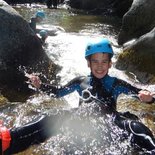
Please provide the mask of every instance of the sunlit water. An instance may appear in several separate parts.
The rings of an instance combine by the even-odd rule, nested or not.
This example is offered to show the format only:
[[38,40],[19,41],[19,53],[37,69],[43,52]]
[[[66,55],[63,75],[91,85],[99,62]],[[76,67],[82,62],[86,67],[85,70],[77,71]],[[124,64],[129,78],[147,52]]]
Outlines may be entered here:
[[[46,28],[50,31],[54,26],[59,26],[63,28],[66,32],[60,32],[55,36],[49,36],[46,41],[47,45],[45,49],[50,58],[56,63],[62,67],[62,69],[57,76],[61,76],[61,85],[66,84],[70,80],[75,77],[81,75],[88,75],[89,71],[84,55],[86,45],[90,39],[102,37],[106,37],[115,45],[117,45],[116,37],[118,33],[119,19],[115,19],[103,18],[102,16],[84,15],[80,15],[80,16],[65,9],[60,8],[56,10],[46,9],[46,6],[37,6],[41,8],[38,9],[46,11],[46,18],[43,22],[39,24],[39,27]],[[65,97],[69,104],[74,107],[78,105],[78,98],[76,94],[74,95],[70,95]],[[35,12],[38,8],[30,8],[32,12],[28,11],[19,9],[19,10],[23,15],[26,20],[29,20],[30,18]],[[116,54],[120,49],[113,47]],[[114,73],[115,76],[117,73],[113,68],[110,72]],[[115,62],[115,57],[114,60]]]
[[[43,5],[33,5],[30,7],[28,6],[24,7],[18,6],[14,8],[28,21],[30,18],[38,9],[46,12],[47,17],[39,26],[50,29],[54,26],[61,26],[66,32],[60,32],[54,36],[49,36],[46,41],[47,45],[45,49],[48,55],[54,62],[62,67],[61,71],[56,75],[61,77],[60,84],[64,85],[73,78],[80,75],[88,75],[89,71],[84,55],[85,48],[88,41],[93,38],[106,37],[115,45],[117,45],[117,36],[119,28],[119,20],[110,18],[110,19],[98,16],[82,15],[78,15],[67,10],[60,8],[56,10],[48,9]],[[48,139],[47,142],[32,147],[26,151],[26,154],[35,154],[40,155],[44,154],[49,155],[71,154],[82,155],[130,155],[134,154],[129,142],[129,139],[121,139],[122,135],[122,131],[112,123],[112,118],[101,115],[99,111],[95,111],[93,104],[91,105],[84,105],[70,118],[66,118],[66,120],[62,126],[61,133]],[[20,126],[32,120],[42,113],[55,113],[55,109],[51,107],[57,107],[57,112],[59,108],[64,108],[66,104],[72,108],[78,106],[79,98],[76,92],[67,96],[62,99],[52,99],[48,96],[39,94],[31,98],[26,103],[12,103],[12,105],[7,108],[1,109],[2,111],[1,117],[5,119],[7,124],[11,127],[14,126]],[[109,74],[122,78],[127,81],[134,83],[137,81],[128,77],[122,71],[118,71],[114,66],[110,70]],[[115,63],[117,56],[121,49],[114,46],[113,47],[115,54],[113,61]]]

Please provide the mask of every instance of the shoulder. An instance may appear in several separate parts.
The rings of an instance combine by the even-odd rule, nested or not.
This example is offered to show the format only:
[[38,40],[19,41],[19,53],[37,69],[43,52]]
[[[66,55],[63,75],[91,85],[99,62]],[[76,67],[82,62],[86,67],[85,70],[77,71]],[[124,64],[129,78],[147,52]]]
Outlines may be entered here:
[[108,75],[107,75],[101,80],[105,83],[113,84],[117,79],[118,78]]
[[117,78],[115,78],[114,84],[117,85],[127,86],[131,86],[131,84],[124,80]]
[[86,76],[79,76],[74,78],[70,81],[69,81],[67,85],[71,85],[78,84],[80,85],[86,78]]
[[133,92],[137,93],[142,89],[140,88],[139,88],[133,85],[128,82],[118,78],[116,78],[114,82],[113,87],[123,87]]
[[88,77],[85,76],[79,76],[75,78],[70,81],[71,82],[81,83],[82,82]]

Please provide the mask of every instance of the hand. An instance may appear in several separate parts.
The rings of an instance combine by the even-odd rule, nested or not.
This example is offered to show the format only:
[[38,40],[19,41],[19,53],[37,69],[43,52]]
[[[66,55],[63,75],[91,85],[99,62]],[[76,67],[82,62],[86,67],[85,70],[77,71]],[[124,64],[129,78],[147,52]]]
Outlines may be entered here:
[[36,88],[39,89],[41,85],[41,81],[39,77],[34,74],[27,74],[26,72],[25,76],[29,78],[29,82]]
[[141,101],[144,102],[150,102],[154,99],[153,98],[154,93],[149,92],[151,91],[146,90],[143,90],[139,91],[139,92],[138,96]]

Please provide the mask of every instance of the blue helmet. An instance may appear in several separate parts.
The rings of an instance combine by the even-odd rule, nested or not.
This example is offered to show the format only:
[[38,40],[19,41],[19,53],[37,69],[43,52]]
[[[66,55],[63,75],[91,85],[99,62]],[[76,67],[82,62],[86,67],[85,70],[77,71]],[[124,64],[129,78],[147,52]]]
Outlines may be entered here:
[[34,15],[37,17],[45,18],[45,13],[42,11],[36,11],[38,12]]
[[97,53],[109,53],[111,56],[112,58],[113,54],[113,50],[110,43],[108,39],[104,38],[100,38],[102,39],[98,39],[94,41],[87,44],[85,52],[85,58],[86,58],[91,55]]
[[41,37],[46,37],[48,34],[49,33],[45,30],[41,30],[39,33]]

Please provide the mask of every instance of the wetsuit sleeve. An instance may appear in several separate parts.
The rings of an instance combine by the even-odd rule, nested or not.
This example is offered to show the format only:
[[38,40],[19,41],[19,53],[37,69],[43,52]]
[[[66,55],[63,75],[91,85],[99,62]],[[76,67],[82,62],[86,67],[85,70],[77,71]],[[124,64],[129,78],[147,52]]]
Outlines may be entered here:
[[[114,97],[116,100],[118,96],[122,93],[129,95],[131,95],[136,98],[139,99],[138,95],[139,91],[143,90],[142,89],[134,86],[130,84],[125,81],[118,79],[116,79],[113,85],[113,91]],[[152,101],[146,103],[153,103],[155,102],[155,98],[153,96]]]
[[62,97],[71,93],[75,91],[77,91],[80,95],[81,89],[81,84],[85,78],[84,76],[79,76],[81,77],[77,77],[72,80],[65,85],[63,86],[57,87],[50,84],[42,84],[40,89],[44,92],[45,92],[49,95],[54,94],[52,95],[56,95],[54,96],[58,98],[61,97]]
[[51,94],[52,96],[52,94],[56,96],[57,96],[58,90],[58,88],[57,87],[50,84],[42,83],[40,88],[41,90],[42,91],[49,95]]
[[118,96],[123,93],[124,94],[130,95],[130,94],[135,96],[136,98],[137,96],[139,91],[143,89],[138,88],[134,86],[133,86],[125,81],[124,81],[120,79],[115,79],[113,86],[113,92],[112,90],[115,99],[117,99]]

